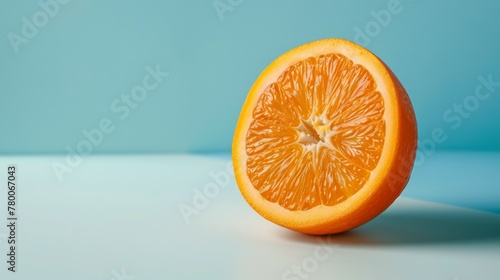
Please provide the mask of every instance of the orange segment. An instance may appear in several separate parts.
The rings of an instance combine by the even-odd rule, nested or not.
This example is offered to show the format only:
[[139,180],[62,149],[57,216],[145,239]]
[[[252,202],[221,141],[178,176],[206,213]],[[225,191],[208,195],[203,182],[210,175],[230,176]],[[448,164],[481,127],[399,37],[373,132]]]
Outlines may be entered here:
[[[408,181],[415,155],[417,139],[416,124],[412,107],[406,92],[386,65],[374,55],[360,46],[342,39],[326,39],[307,44],[287,52],[266,68],[250,90],[239,118],[233,142],[233,160],[237,182],[244,197],[257,212],[274,223],[302,232],[320,234],[341,232],[358,226],[377,216],[395,200]],[[400,168],[399,162],[404,161],[406,168]]]

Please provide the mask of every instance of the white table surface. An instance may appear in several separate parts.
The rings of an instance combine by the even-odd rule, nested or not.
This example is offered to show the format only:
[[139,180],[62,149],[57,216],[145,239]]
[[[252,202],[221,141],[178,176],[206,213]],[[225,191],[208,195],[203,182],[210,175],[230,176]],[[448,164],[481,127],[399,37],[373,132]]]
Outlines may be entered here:
[[[0,209],[0,279],[100,279],[104,280],[189,279],[392,279],[461,280],[500,279],[500,154],[474,153],[448,154],[434,154],[415,169],[411,180],[402,196],[383,214],[366,225],[347,233],[319,238],[295,233],[264,220],[250,208],[240,195],[233,178],[225,169],[230,160],[229,155],[129,155],[89,156],[59,181],[52,168],[54,161],[64,163],[64,156],[0,156]],[[6,172],[9,164],[16,164],[18,169],[17,273],[7,272]],[[208,186],[218,186],[213,174],[230,178],[229,183],[219,182],[219,191],[206,200],[186,222],[179,209],[182,205],[193,206],[194,194]]]

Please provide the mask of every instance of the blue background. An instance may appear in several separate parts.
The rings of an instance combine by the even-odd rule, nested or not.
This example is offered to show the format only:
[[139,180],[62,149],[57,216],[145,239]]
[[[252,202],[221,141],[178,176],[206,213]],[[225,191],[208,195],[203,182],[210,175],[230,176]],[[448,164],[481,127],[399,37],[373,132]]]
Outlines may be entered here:
[[[15,163],[19,168],[21,238],[19,279],[106,279],[120,278],[115,274],[125,271],[134,279],[174,278],[256,279],[279,278],[284,270],[305,262],[318,247],[316,239],[296,235],[264,221],[245,203],[227,166],[231,163],[230,147],[238,115],[248,90],[261,71],[283,52],[310,41],[328,37],[341,37],[361,43],[383,59],[393,70],[405,86],[413,102],[419,123],[420,149],[410,181],[402,195],[427,203],[401,198],[383,215],[356,231],[326,239],[335,251],[312,278],[327,275],[342,279],[496,279],[498,272],[500,193],[500,86],[463,118],[452,112],[453,122],[444,120],[442,115],[467,100],[473,100],[479,76],[500,81],[500,1],[400,0],[396,14],[387,11],[393,0],[306,1],[302,0],[164,0],[130,1],[65,0],[68,4],[57,4],[56,0],[0,0],[0,170]],[[157,67],[170,74],[123,120],[110,106],[143,82],[149,70]],[[111,121],[115,130],[104,135],[102,143],[92,146],[92,156],[82,160],[67,151],[86,141],[82,131],[95,131],[103,120]],[[195,200],[209,185],[221,188],[187,225],[178,209],[183,204],[195,206]],[[16,47],[11,44],[11,36],[21,36],[26,21],[41,20],[48,2],[53,14],[34,36]],[[0,254],[6,254],[6,227],[0,228]],[[215,155],[155,155],[159,153],[187,153],[219,153]],[[491,212],[487,213],[449,207],[442,203]],[[432,139],[433,130],[445,132],[437,141]],[[7,191],[0,191],[0,209],[6,200]],[[120,153],[153,153],[146,155],[99,155]],[[227,184],[220,184],[220,176],[227,176]],[[230,9],[218,14],[214,2],[222,9]],[[25,155],[59,153],[59,155],[29,156]],[[376,20],[389,13],[390,19]],[[416,264],[427,269],[414,270]],[[55,169],[56,163],[67,169]],[[60,180],[58,170],[65,170]]]
[[[0,96],[0,154],[48,153],[66,153],[66,146],[75,147],[84,137],[81,130],[98,128],[101,119],[110,118],[116,127],[112,133],[106,134],[101,144],[94,147],[94,153],[147,152],[229,152],[235,124],[247,91],[261,71],[280,54],[303,43],[327,37],[342,37],[363,44],[386,62],[398,76],[410,95],[416,111],[421,139],[428,139],[436,127],[446,131],[446,141],[435,144],[437,150],[500,150],[500,87],[485,100],[455,129],[443,119],[443,114],[473,95],[480,75],[500,81],[500,17],[500,1],[446,1],[400,0],[399,13],[392,13],[390,20],[377,24],[374,14],[386,9],[390,1],[305,1],[301,0],[273,1],[256,0],[186,1],[70,1],[66,4],[58,4],[58,12],[25,44],[19,44],[17,54],[7,34],[22,35],[23,17],[33,22],[33,16],[44,9],[40,4],[48,1],[0,1]],[[147,66],[158,66],[170,75],[122,121],[110,108],[112,102],[142,82]],[[224,3],[228,9],[219,15],[213,3]],[[371,35],[363,40],[357,37],[356,27]]]

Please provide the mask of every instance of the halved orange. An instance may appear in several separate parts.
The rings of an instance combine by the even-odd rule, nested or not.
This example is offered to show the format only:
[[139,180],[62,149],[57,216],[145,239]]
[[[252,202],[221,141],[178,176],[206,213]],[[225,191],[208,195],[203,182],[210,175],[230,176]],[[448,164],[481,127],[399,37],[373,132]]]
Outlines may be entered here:
[[324,39],[300,46],[285,53],[269,65],[260,75],[250,90],[241,111],[234,136],[232,152],[235,175],[240,191],[248,203],[263,217],[279,225],[297,231],[312,234],[329,234],[341,232],[360,226],[380,214],[399,196],[409,179],[415,157],[417,144],[417,132],[414,111],[406,91],[392,72],[379,58],[363,47],[344,39]]

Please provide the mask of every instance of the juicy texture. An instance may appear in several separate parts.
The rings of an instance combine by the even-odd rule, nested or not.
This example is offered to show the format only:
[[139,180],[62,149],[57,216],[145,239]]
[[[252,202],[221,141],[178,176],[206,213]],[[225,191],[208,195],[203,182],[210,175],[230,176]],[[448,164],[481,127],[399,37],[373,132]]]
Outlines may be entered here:
[[384,101],[371,74],[362,66],[354,63],[345,56],[333,52],[315,57],[310,57],[287,68],[279,77],[276,82],[272,83],[262,92],[252,113],[252,121],[246,136],[247,175],[254,187],[264,198],[289,210],[307,210],[319,205],[331,206],[340,203],[359,191],[370,177],[370,173],[378,164],[384,143],[385,134]]

